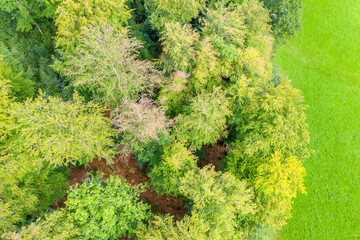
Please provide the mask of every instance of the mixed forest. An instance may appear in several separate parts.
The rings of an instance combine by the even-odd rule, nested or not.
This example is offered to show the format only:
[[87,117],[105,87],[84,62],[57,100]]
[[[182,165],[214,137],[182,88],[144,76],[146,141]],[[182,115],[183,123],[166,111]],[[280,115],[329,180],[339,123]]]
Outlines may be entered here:
[[303,163],[312,153],[308,148],[309,134],[302,94],[273,64],[274,47],[282,44],[301,28],[301,0],[33,0],[1,0],[0,6],[0,239],[255,239],[273,239],[291,216],[292,204],[298,194],[307,193],[304,186],[305,170]]

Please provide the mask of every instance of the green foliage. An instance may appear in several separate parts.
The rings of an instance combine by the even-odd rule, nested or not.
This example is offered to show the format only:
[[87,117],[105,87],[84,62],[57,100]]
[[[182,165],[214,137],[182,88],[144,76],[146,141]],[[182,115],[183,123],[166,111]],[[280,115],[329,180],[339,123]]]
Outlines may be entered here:
[[270,14],[270,18],[272,19],[273,33],[276,37],[290,37],[296,34],[300,29],[302,24],[301,22],[302,4],[302,0],[261,0],[264,4],[265,7],[269,10]]
[[252,189],[246,189],[246,183],[236,179],[233,175],[228,172],[222,174],[215,171],[213,167],[207,166],[200,170],[196,169],[187,172],[184,177],[181,178],[179,188],[180,193],[193,201],[192,214],[196,214],[200,218],[205,220],[210,226],[208,234],[213,239],[218,239],[222,238],[229,239],[235,239],[238,232],[235,231],[235,220],[237,212],[242,215],[253,214],[255,207],[252,201],[253,195]]
[[12,119],[10,115],[8,113],[9,106],[12,100],[9,96],[9,84],[8,86],[9,81],[3,78],[3,77],[0,72],[0,131],[0,144],[9,136],[11,135],[10,124],[11,126]]
[[175,196],[179,194],[179,182],[182,177],[190,170],[197,168],[196,162],[196,158],[181,142],[175,142],[169,146],[164,149],[164,153],[162,157],[162,162],[156,165],[153,169],[149,174],[151,181],[152,188],[158,192],[162,194],[170,194]]
[[165,29],[160,39],[162,42],[164,54],[165,57],[160,61],[163,61],[166,69],[170,71],[174,68],[178,70],[187,72],[190,70],[195,57],[195,45],[199,40],[200,36],[196,31],[192,29],[191,25],[187,24],[182,25],[178,22],[169,22],[165,24]]
[[137,165],[141,168],[142,168],[147,165],[148,170],[150,170],[161,161],[161,157],[164,153],[164,147],[170,145],[172,141],[173,140],[171,135],[165,134],[160,134],[158,138],[158,140],[149,142],[134,151],[134,155],[136,160]]
[[78,229],[76,229],[73,220],[69,218],[65,210],[60,209],[51,213],[46,214],[43,218],[39,218],[36,222],[32,222],[31,224],[16,231],[12,232],[7,232],[2,235],[3,238],[11,240],[26,240],[30,239],[53,240],[59,240],[74,239],[79,233]]
[[42,25],[46,30],[43,35],[40,35],[37,30],[33,29],[28,32],[19,32],[14,29],[15,22],[10,20],[10,15],[4,12],[0,12],[0,32],[3,32],[0,36],[0,53],[3,57],[0,70],[5,78],[11,81],[11,90],[10,95],[16,97],[16,101],[23,101],[29,97],[33,97],[39,88],[52,95],[59,95],[64,93],[63,90],[66,85],[66,81],[57,74],[53,70],[50,66],[54,49],[54,44],[51,35],[55,33],[55,28],[52,21],[45,21]]
[[[14,230],[15,225],[23,224],[27,216],[37,217],[49,208],[51,204],[55,202],[59,198],[64,196],[68,185],[65,181],[68,176],[66,170],[52,170],[46,163],[42,166],[39,160],[28,155],[17,152],[14,146],[4,146],[11,149],[3,149],[2,156],[0,156],[0,193],[1,197],[0,206],[1,211],[0,216],[3,220],[0,224],[0,230],[5,231]],[[4,155],[7,151],[9,153]]]
[[64,196],[67,185],[65,181],[68,176],[66,170],[62,171],[50,169],[48,163],[42,164],[41,159],[36,158],[27,153],[22,150],[22,144],[18,145],[17,141],[20,137],[14,130],[17,126],[14,117],[10,113],[13,106],[12,99],[7,96],[9,89],[6,82],[0,74],[0,124],[1,129],[0,150],[0,194],[1,198],[0,205],[0,218],[3,219],[0,223],[0,231],[13,230],[15,225],[24,223],[26,215],[34,217],[39,216],[43,212],[57,199]]
[[189,79],[189,74],[182,71],[175,71],[168,77],[169,81],[161,88],[158,99],[161,105],[166,106],[167,110],[166,111],[167,116],[174,117],[183,111],[188,105],[189,100],[190,96],[188,87]]
[[227,7],[220,5],[216,10],[208,9],[203,25],[202,30],[204,35],[208,36],[216,51],[216,56],[219,62],[217,66],[222,77],[229,78],[233,75],[237,75],[239,71],[251,74],[256,74],[265,77],[271,73],[271,62],[270,62],[273,40],[270,34],[270,27],[267,23],[269,20],[268,13],[257,0],[255,1],[245,1],[241,4],[232,4]]
[[165,115],[163,108],[156,106],[154,102],[150,99],[143,96],[138,102],[134,101],[124,100],[122,104],[111,112],[111,118],[114,123],[115,127],[121,134],[122,140],[121,140],[124,150],[131,152],[135,150],[139,151],[151,142],[158,140],[160,135],[168,135],[168,133],[171,122]]
[[188,23],[194,18],[196,18],[199,14],[199,12],[203,10],[205,6],[205,0],[183,0],[179,1],[173,0],[145,0],[144,4],[149,16],[148,18],[153,28],[159,31],[163,31],[166,23],[173,22],[180,22],[181,24]]
[[[305,121],[304,105],[297,104],[303,100],[299,91],[292,88],[288,80],[282,80],[279,86],[274,87],[271,82],[262,82],[242,77],[234,84],[231,92],[236,99],[237,116],[235,120],[238,133],[237,140],[233,145],[233,149],[226,158],[227,169],[239,178],[248,180],[251,185],[255,188],[256,200],[259,210],[258,214],[254,221],[276,226],[282,226],[290,215],[291,203],[297,191],[303,192],[303,186],[304,170],[301,162],[310,155],[307,146],[309,139],[309,135]],[[277,151],[281,151],[281,155],[277,155]]]
[[190,148],[194,150],[200,149],[203,144],[214,144],[222,136],[226,136],[226,119],[231,113],[229,109],[229,102],[220,88],[218,88],[213,90],[213,92],[204,92],[195,97],[191,102],[189,108],[185,109],[185,114],[179,117],[176,121],[177,130],[176,130],[175,134],[180,141],[186,141]]
[[296,156],[301,162],[310,156],[307,147],[309,140],[309,136],[308,127],[305,121],[305,106],[300,104],[303,100],[299,90],[292,88],[289,80],[283,79],[278,87],[274,87],[271,82],[262,82],[256,79],[252,80],[241,76],[233,86],[230,92],[236,100],[234,102],[234,107],[238,117],[235,119],[236,127],[239,133],[237,141],[234,144],[233,151],[230,155],[228,166],[235,175],[240,176],[244,175],[244,167],[237,166],[237,164],[246,165],[246,162],[252,159],[264,158],[268,157],[276,151],[281,151],[285,157]]
[[0,6],[0,10],[4,11],[11,14],[11,18],[17,20],[17,30],[24,31],[30,31],[35,25],[42,35],[43,33],[39,25],[41,21],[48,21],[54,19],[55,15],[55,11],[58,5],[59,0],[49,0],[51,1],[43,0],[8,0],[4,1],[1,1]]
[[79,188],[75,187],[69,192],[66,204],[69,217],[74,223],[79,230],[79,239],[102,239],[106,240],[113,239],[117,239],[124,236],[129,237],[133,236],[139,224],[143,221],[151,218],[150,206],[140,201],[140,196],[141,188],[129,185],[121,178],[117,176],[111,176],[103,181],[100,176],[96,176],[85,180]]
[[160,73],[156,70],[151,62],[138,60],[138,48],[142,47],[142,44],[134,38],[129,38],[127,29],[118,30],[109,24],[99,23],[101,24],[91,26],[91,28],[85,28],[81,35],[78,45],[69,61],[65,63],[62,71],[66,76],[73,77],[75,85],[85,85],[96,91],[97,97],[101,102],[115,106],[121,102],[124,98],[133,99],[137,98],[141,92],[147,92],[151,93],[153,88],[158,85],[161,80]]
[[106,22],[112,24],[117,27],[120,28],[125,25],[131,16],[130,12],[124,0],[109,0],[105,1],[95,0],[63,0],[62,2],[56,11],[57,18],[56,19],[57,32],[56,37],[56,46],[60,48],[60,52],[65,56],[71,55],[75,49],[75,48],[81,41],[81,33],[84,28],[88,28],[97,23]]
[[23,72],[17,73],[15,73],[13,69],[4,61],[3,62],[3,57],[0,57],[0,75],[1,75],[6,79],[11,79],[10,97],[11,96],[12,96],[16,97],[18,101],[22,101],[26,99],[27,98],[34,96],[34,82],[30,79],[25,76],[24,76]]
[[32,156],[40,158],[41,160],[49,163],[54,166],[58,166],[77,163],[81,164],[85,164],[89,162],[96,156],[99,158],[104,158],[110,161],[113,153],[113,143],[111,137],[113,133],[108,122],[102,114],[103,109],[96,104],[91,102],[85,104],[83,99],[76,94],[71,102],[65,102],[58,98],[45,96],[47,94],[40,92],[39,97],[33,100],[29,99],[23,103],[14,103],[11,109],[11,113],[16,122],[16,128],[19,135],[15,143]]
[[185,215],[183,219],[174,223],[173,217],[168,215],[164,216],[155,216],[154,220],[150,226],[142,225],[140,229],[137,231],[137,235],[138,239],[154,240],[163,239],[176,240],[193,239],[198,240],[207,239],[211,239],[207,234],[210,227],[208,223],[196,215],[188,216],[190,215]]

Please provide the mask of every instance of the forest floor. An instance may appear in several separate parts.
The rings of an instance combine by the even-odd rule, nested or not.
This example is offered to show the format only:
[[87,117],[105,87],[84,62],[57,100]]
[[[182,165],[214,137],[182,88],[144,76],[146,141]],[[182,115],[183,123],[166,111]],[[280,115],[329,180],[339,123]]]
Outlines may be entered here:
[[278,49],[274,60],[285,75],[292,79],[293,86],[302,90],[305,97],[306,104],[310,106],[307,112],[307,121],[309,125],[311,141],[310,148],[314,150],[314,155],[304,163],[307,173],[305,182],[307,194],[298,196],[293,205],[292,218],[282,230],[280,239],[288,240],[305,239],[360,239],[360,121],[360,5],[358,0],[303,0],[303,28],[294,39]]
[[[70,172],[69,185],[73,187],[81,185],[84,179],[88,177],[90,173],[100,173],[105,178],[111,175],[118,175],[123,177],[126,181],[128,183],[132,185],[147,184],[149,180],[146,169],[140,169],[136,164],[136,160],[132,154],[124,154],[120,153],[117,157],[113,159],[112,167],[106,163],[105,159],[99,160],[96,158],[84,168],[69,168]],[[169,214],[174,216],[174,220],[181,220],[188,210],[188,206],[186,204],[186,199],[179,197],[175,197],[167,195],[162,195],[157,193],[147,186],[146,191],[140,194],[140,198],[151,206],[151,209],[154,214]],[[206,152],[206,156],[198,161],[198,166],[203,167],[209,164],[214,165],[216,170],[220,170],[220,160],[226,156],[226,148],[218,144],[213,146],[204,146],[204,151]],[[65,207],[66,196],[57,201],[53,206],[53,208]]]

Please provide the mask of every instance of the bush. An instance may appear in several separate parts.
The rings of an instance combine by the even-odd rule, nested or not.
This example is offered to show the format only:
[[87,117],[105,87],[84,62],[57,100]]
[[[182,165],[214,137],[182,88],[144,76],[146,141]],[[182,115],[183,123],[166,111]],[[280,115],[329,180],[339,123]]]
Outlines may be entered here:
[[132,237],[137,229],[138,225],[142,222],[152,217],[150,210],[150,206],[140,201],[140,197],[141,187],[133,186],[128,185],[121,177],[111,175],[110,177],[104,180],[97,176],[86,179],[80,187],[77,186],[69,192],[67,201],[65,202],[70,219],[74,222],[76,227],[80,231],[79,239],[102,239],[106,240],[113,239],[118,239],[121,237]]

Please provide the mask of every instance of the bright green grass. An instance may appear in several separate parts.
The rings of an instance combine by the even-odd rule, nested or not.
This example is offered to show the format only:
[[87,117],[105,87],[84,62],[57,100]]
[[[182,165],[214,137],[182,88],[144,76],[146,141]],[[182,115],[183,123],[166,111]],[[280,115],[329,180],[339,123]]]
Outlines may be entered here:
[[305,164],[307,172],[306,185],[308,194],[300,196],[295,200],[292,213],[293,217],[283,229],[281,233],[281,239],[291,240],[296,239],[360,239],[360,0],[303,0],[304,7],[303,16],[303,30],[286,45],[278,49],[275,61],[286,75],[293,80],[293,85],[303,91],[306,102],[310,107],[307,111],[307,117],[310,128],[311,140],[310,146],[315,152]]

